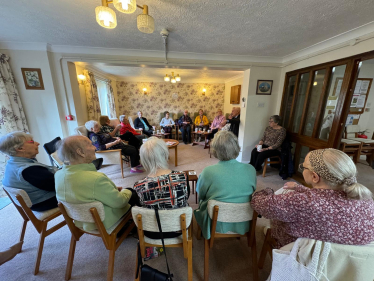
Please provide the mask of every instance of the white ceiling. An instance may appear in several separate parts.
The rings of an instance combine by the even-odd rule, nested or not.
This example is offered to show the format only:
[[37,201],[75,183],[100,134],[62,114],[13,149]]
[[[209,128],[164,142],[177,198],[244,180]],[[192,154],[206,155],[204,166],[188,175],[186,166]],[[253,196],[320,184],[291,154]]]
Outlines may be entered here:
[[115,76],[116,80],[139,82],[164,82],[163,78],[167,73],[169,77],[173,70],[175,77],[178,73],[181,78],[181,82],[186,83],[225,83],[225,80],[243,75],[243,71],[219,70],[214,70],[205,68],[201,69],[190,69],[172,68],[142,67],[119,66],[115,66],[102,63],[94,63],[92,64],[82,63],[77,64],[93,70],[98,70],[103,73],[109,74]]
[[136,25],[136,16],[142,12],[138,9],[134,14],[128,15],[118,12],[110,5],[116,12],[118,24],[117,28],[110,30],[102,28],[96,23],[94,9],[101,4],[101,0],[65,0],[61,1],[41,0],[0,0],[0,41],[37,42],[59,45],[150,50],[163,50],[163,42],[159,33],[162,28],[167,27],[171,32],[169,39],[169,51],[241,55],[264,56],[284,56],[373,21],[374,9],[374,0],[237,0],[233,1],[223,0],[139,0],[138,5],[149,4],[149,14],[155,18],[156,29],[153,34],[144,34],[138,31]]

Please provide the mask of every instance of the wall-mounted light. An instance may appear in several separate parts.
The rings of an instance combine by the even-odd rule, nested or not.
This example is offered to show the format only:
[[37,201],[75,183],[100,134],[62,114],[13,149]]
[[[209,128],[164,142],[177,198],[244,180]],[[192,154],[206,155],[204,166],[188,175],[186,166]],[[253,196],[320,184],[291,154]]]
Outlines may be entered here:
[[147,95],[145,94],[147,94],[147,89],[145,88],[143,88],[143,94]]
[[203,89],[202,92],[203,90],[202,95],[204,95],[205,97],[206,90],[204,87]]
[[313,85],[315,86],[319,83],[316,82],[314,82]]
[[84,85],[84,80],[85,82],[86,78],[84,74],[79,74],[78,77],[78,84],[83,85]]

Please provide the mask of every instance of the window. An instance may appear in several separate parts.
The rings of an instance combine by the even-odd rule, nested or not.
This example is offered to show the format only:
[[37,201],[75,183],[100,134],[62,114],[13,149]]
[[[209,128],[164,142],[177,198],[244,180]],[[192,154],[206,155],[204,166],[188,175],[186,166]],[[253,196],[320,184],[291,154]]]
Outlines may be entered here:
[[107,96],[108,92],[108,88],[106,83],[102,81],[97,80],[96,85],[97,83],[97,88],[100,106],[101,111],[101,115],[104,115],[109,116],[109,105]]

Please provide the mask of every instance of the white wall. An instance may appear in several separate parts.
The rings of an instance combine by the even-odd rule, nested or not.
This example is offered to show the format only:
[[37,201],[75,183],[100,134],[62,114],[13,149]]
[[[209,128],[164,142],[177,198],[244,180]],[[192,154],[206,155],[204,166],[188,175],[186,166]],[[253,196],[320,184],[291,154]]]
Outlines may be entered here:
[[[50,164],[49,158],[43,148],[43,144],[50,141],[58,136],[63,136],[58,113],[58,109],[55,94],[50,65],[46,51],[5,50],[0,48],[0,53],[7,54],[10,58],[9,63],[14,74],[17,86],[23,106],[30,132],[34,136],[34,140],[40,143],[39,152],[37,156],[38,161],[45,164]],[[21,68],[40,68],[42,75],[45,90],[26,90],[22,75]]]
[[[231,88],[232,86],[241,85],[243,84],[243,76],[236,78],[227,82],[225,82],[225,88],[224,105],[223,112],[224,116],[226,113],[231,113],[233,107],[237,107],[241,105],[239,104],[230,104]],[[243,96],[243,86],[241,89],[240,101]]]

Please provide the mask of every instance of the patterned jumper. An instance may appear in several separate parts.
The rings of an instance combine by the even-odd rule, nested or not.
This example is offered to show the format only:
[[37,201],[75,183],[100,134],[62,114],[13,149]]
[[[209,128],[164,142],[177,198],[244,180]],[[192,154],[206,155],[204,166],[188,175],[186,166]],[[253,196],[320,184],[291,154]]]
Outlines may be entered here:
[[277,241],[277,249],[300,238],[309,238],[334,243],[350,245],[364,245],[374,241],[374,202],[372,199],[368,200],[357,200],[349,199],[344,191],[339,191],[328,189],[311,189],[301,185],[297,185],[294,192],[290,192],[283,194],[275,195],[272,189],[268,188],[255,193],[252,198],[251,205],[258,213],[271,220],[272,237]]
[[265,145],[273,147],[271,148],[281,150],[281,146],[286,136],[286,129],[282,127],[281,129],[274,129],[269,126],[265,129],[265,130],[264,134],[261,140]]

